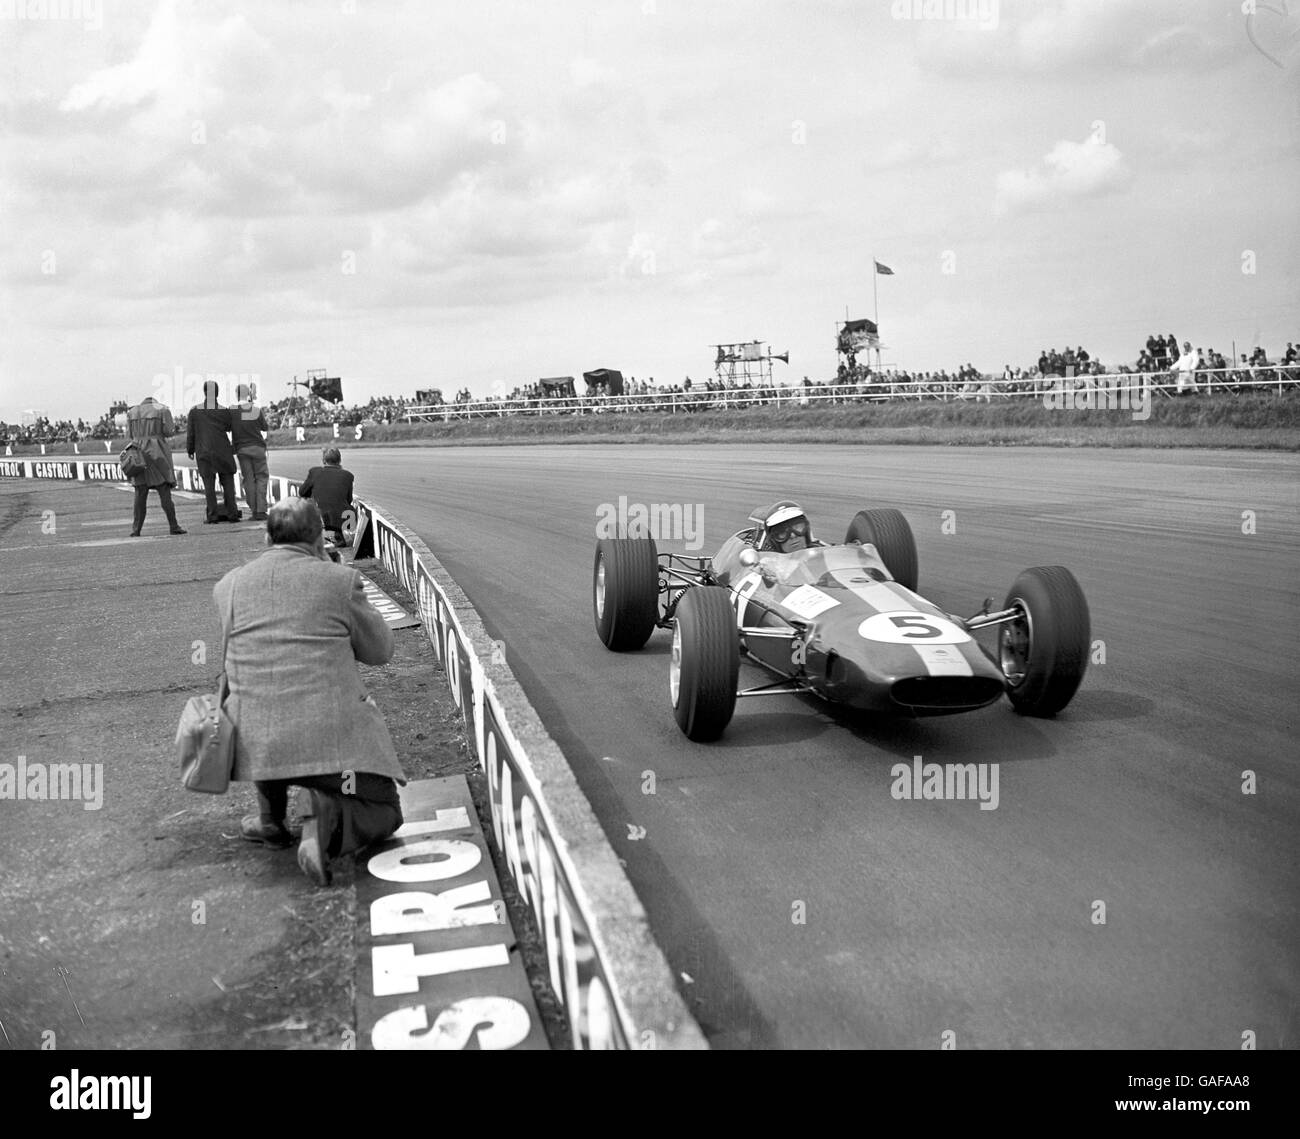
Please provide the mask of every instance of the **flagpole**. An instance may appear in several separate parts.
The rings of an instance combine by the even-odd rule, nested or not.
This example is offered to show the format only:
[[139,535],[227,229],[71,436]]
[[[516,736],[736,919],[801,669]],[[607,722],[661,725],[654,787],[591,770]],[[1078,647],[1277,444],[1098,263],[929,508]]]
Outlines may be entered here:
[[879,336],[878,301],[878,275],[877,264],[873,250],[871,272],[873,283],[873,317],[876,328],[876,338],[877,370],[881,365],[880,359]]
[[878,330],[879,323],[878,318],[878,290],[876,262],[873,251],[872,256],[872,268],[871,273],[873,281],[873,318]]

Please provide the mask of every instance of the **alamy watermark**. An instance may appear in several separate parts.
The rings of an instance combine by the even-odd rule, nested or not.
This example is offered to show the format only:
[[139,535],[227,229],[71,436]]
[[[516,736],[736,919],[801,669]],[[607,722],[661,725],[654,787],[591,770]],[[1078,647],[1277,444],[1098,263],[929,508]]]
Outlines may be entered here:
[[129,1111],[134,1119],[148,1119],[151,1115],[151,1076],[81,1075],[80,1070],[73,1067],[67,1076],[54,1076],[50,1082],[51,1093],[49,1104],[52,1110],[88,1110]]
[[943,21],[962,28],[974,28],[985,31],[996,30],[999,22],[999,0],[892,0],[891,15],[894,20]]
[[901,762],[891,767],[891,796],[896,800],[979,800],[981,810],[996,810],[999,803],[999,765],[995,763],[942,764],[922,762],[922,756],[916,755],[910,765]]
[[[251,393],[251,399],[256,400],[261,378],[260,373],[212,373],[188,372],[180,365],[175,365],[171,373],[156,373],[152,380],[152,397],[158,402],[176,411],[184,411],[201,406],[213,407],[217,406],[232,407],[239,401],[239,390],[246,387]],[[216,397],[209,394],[208,384],[216,384]],[[256,413],[246,406],[245,411],[251,419]]]
[[703,503],[629,503],[627,496],[621,495],[616,503],[602,503],[597,508],[596,538],[653,538],[657,540],[684,541],[687,550],[698,551],[703,546]]
[[1056,379],[1043,393],[1043,405],[1050,410],[1078,411],[1091,410],[1129,410],[1133,420],[1144,421],[1151,416],[1152,386],[1147,375],[1139,373],[1093,376],[1078,375]]
[[103,763],[74,763],[60,764],[28,763],[26,756],[20,755],[16,764],[0,763],[0,800],[9,799],[23,801],[80,801],[84,810],[100,810],[104,802]]
[[103,0],[0,0],[0,20],[25,21],[56,21],[81,22],[84,30],[98,31],[103,29]]

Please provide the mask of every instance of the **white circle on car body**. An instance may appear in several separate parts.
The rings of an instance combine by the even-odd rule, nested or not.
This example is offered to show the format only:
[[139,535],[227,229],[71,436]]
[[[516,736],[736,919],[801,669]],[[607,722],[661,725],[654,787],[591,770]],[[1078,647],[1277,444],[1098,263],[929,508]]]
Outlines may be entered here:
[[929,644],[960,644],[970,640],[970,635],[946,618],[910,610],[877,614],[861,622],[858,628],[859,635],[866,639],[885,643],[918,645]]

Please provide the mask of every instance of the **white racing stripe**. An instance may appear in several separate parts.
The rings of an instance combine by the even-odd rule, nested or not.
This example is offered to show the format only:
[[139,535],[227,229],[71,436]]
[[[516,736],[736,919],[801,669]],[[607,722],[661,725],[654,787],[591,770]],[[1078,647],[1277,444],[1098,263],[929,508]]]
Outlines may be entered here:
[[929,676],[973,676],[973,670],[960,649],[954,645],[933,644],[912,646],[920,657]]
[[877,581],[870,578],[857,550],[849,548],[832,548],[824,552],[824,563],[832,579],[847,589],[877,612],[897,611],[901,608],[911,610],[913,603],[910,595],[894,583]]

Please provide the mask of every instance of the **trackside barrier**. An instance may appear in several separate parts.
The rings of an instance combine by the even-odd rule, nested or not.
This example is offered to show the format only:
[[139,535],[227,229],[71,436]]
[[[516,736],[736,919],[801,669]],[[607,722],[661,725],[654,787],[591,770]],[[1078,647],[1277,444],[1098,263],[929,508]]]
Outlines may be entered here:
[[668,963],[652,937],[645,913],[559,747],[552,740],[470,602],[422,540],[372,502],[359,501],[355,557],[374,557],[415,596],[422,626],[437,653],[488,782],[493,836],[520,894],[531,907],[544,941],[552,987],[568,1018],[576,1048],[706,1048],[706,1040],[676,990]]
[[[0,477],[95,482],[128,482],[123,476],[116,457],[109,459],[82,459],[0,458]],[[298,481],[273,475],[268,481],[268,503],[297,496]],[[174,464],[178,489],[203,493],[203,484],[196,468]],[[244,497],[241,476],[237,472],[234,476],[237,495]]]
[[[563,755],[546,730],[467,597],[420,538],[372,502],[359,500],[355,558],[374,557],[416,598],[420,621],[441,663],[488,782],[493,836],[521,896],[530,905],[545,945],[551,984],[567,1015],[575,1047],[594,1049],[691,1049],[709,1046],[674,986],[670,968],[652,936],[646,915]],[[0,459],[0,477],[123,483],[116,460]],[[272,502],[298,495],[298,481],[274,476],[268,492]],[[203,489],[195,468],[175,465],[178,486]]]

